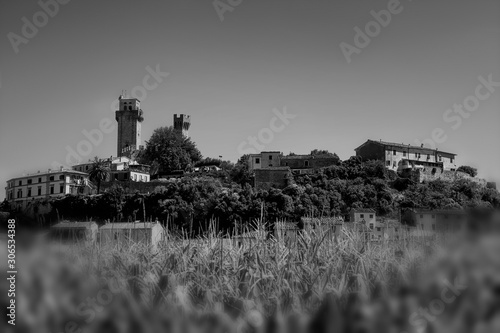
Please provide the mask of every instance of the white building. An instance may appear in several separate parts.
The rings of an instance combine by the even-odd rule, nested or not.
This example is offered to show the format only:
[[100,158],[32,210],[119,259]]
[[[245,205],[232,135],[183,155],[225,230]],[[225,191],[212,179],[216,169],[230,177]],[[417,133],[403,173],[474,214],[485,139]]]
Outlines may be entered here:
[[[141,164],[128,157],[122,156],[117,158],[111,157],[102,161],[106,162],[106,163],[110,169],[108,181],[123,181],[128,180],[133,181],[146,182],[150,181],[150,166]],[[73,169],[79,171],[83,172],[88,173],[92,170],[92,166],[93,162],[89,161],[89,162],[73,166]]]
[[13,178],[7,181],[6,192],[6,199],[11,205],[17,208],[26,208],[28,202],[51,197],[63,196],[67,194],[90,194],[93,186],[89,181],[88,174],[79,171],[60,168],[59,170],[51,170],[24,175],[21,177]]

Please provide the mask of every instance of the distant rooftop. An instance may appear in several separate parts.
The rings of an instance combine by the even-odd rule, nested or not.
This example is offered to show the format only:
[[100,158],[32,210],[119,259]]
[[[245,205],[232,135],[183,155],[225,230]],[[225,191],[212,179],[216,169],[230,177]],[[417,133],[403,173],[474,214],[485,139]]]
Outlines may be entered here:
[[355,149],[355,151],[359,150],[362,147],[368,143],[373,143],[388,147],[392,147],[402,149],[410,149],[416,151],[421,151],[422,153],[426,153],[431,154],[437,152],[451,155],[456,156],[456,154],[442,151],[421,146],[415,146],[408,144],[400,143],[388,142],[380,140],[367,140],[367,141]]
[[93,226],[97,226],[96,222],[92,221],[86,222],[76,222],[64,221],[66,222],[61,222],[52,226],[52,228],[73,228],[77,229],[82,228],[89,228]]
[[122,229],[149,229],[158,224],[154,222],[120,222],[118,223],[109,223],[104,225],[100,228],[101,230]]

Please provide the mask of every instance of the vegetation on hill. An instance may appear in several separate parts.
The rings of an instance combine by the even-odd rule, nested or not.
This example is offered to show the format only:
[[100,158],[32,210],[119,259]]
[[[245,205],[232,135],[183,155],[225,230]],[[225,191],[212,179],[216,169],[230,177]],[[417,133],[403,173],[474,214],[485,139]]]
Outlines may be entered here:
[[[58,218],[86,220],[86,219],[120,221],[127,220],[158,219],[189,231],[194,235],[206,232],[206,222],[213,218],[218,219],[220,231],[230,231],[238,225],[243,225],[263,214],[266,221],[272,222],[278,219],[297,221],[304,215],[347,217],[351,208],[363,207],[376,209],[378,215],[397,217],[401,208],[457,209],[464,208],[500,208],[500,193],[494,189],[483,187],[466,179],[450,182],[438,180],[421,184],[399,178],[394,172],[387,170],[381,162],[375,161],[364,162],[354,157],[314,173],[294,176],[294,183],[283,189],[273,188],[266,190],[250,187],[251,178],[244,156],[235,165],[227,163],[223,170],[212,174],[191,173],[181,178],[147,183],[116,183],[101,194],[92,196],[74,195],[49,200],[52,210],[49,216],[44,216],[45,221],[54,221]],[[125,190],[125,184],[143,186],[141,191]]]

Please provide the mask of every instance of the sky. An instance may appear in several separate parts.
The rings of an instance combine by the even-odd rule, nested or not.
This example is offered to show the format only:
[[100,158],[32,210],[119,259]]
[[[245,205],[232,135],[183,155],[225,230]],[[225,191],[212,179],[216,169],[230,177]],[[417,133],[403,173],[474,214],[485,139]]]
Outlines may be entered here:
[[[306,154],[315,149],[326,149],[346,159],[355,154],[354,149],[369,139],[411,144],[437,145],[440,150],[457,153],[457,164],[477,167],[481,176],[500,183],[500,2],[496,0],[400,0],[300,0],[219,0],[215,1],[171,0],[114,1],[76,0],[0,1],[0,183],[4,186],[8,179],[51,167],[54,162],[67,165],[68,151],[75,151],[82,160],[116,155],[117,131],[113,103],[123,90],[140,100],[145,119],[142,125],[142,136],[146,141],[157,127],[172,125],[173,114],[191,114],[190,136],[204,156],[236,161],[242,153],[252,151],[252,136],[258,149]],[[89,141],[83,133],[101,132],[89,146],[82,142]],[[468,102],[470,112],[452,108]],[[100,129],[105,122],[114,123],[105,133]],[[0,191],[0,201],[6,196]]]

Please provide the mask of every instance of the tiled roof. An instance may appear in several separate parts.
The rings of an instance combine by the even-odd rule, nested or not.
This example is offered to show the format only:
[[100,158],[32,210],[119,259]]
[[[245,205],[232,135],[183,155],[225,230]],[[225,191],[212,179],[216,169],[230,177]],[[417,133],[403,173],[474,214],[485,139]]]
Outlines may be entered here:
[[322,155],[292,155],[284,156],[280,159],[284,160],[301,159],[326,159],[331,158],[335,159],[338,158],[332,155],[324,154],[320,154]]
[[267,171],[284,171],[289,170],[291,169],[287,166],[283,167],[270,167],[258,169],[253,170],[256,171],[260,171],[258,172]]
[[467,213],[463,210],[459,209],[454,210],[450,209],[441,209],[435,210],[425,209],[418,209],[413,209],[413,211],[417,214],[440,214],[459,215],[464,215]]
[[351,212],[358,213],[376,213],[376,211],[370,208],[353,208],[352,207]]
[[158,223],[150,222],[123,222],[119,223],[110,223],[106,224],[100,228],[101,230],[122,229],[149,229],[155,226]]
[[397,143],[382,141],[370,140],[368,140],[360,146],[355,149],[356,151],[363,146],[368,143],[373,143],[381,145],[386,146],[402,149],[410,149],[414,151],[418,151],[427,154],[432,154],[436,152],[456,156],[456,154],[437,150],[429,148],[418,146],[414,146],[401,143]]
[[302,217],[301,220],[304,223],[326,224],[333,224],[342,223],[344,222],[342,218],[340,217],[330,217],[316,218],[306,217]]
[[52,228],[89,228],[95,225],[98,225],[94,222],[90,221],[91,222],[62,222],[52,226]]

